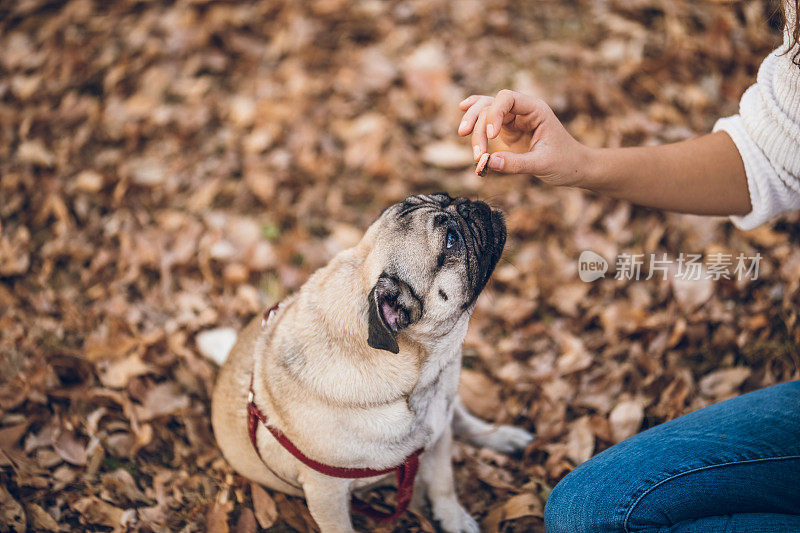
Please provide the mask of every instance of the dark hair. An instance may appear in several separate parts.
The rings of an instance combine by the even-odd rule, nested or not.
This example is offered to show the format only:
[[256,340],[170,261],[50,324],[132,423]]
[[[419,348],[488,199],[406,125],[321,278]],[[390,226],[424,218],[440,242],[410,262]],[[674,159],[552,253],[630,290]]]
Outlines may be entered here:
[[[795,16],[794,25],[791,29],[787,28],[790,34],[790,41],[786,53],[793,49],[792,60],[795,65],[800,66],[800,0],[794,0],[794,12]],[[786,21],[788,24],[788,19],[786,15],[786,10],[790,0],[786,0],[785,2],[781,1],[781,7]]]

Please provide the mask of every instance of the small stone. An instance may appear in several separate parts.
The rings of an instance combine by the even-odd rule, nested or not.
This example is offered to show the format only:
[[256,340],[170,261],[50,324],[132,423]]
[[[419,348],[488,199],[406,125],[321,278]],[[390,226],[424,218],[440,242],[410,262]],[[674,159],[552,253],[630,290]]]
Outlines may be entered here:
[[212,258],[218,260],[228,260],[236,255],[236,249],[230,241],[226,240],[219,240],[212,245],[209,252]]
[[11,89],[15,96],[21,100],[26,100],[35,94],[39,87],[41,78],[37,76],[30,76],[16,75],[11,80]]
[[639,402],[632,400],[628,400],[618,403],[610,413],[609,420],[614,441],[618,443],[630,437],[638,432],[641,426],[644,416],[644,410]]
[[154,161],[141,159],[131,162],[130,171],[133,182],[138,185],[152,187],[162,184],[166,179],[166,173],[163,167]]
[[223,276],[226,283],[235,284],[246,282],[249,276],[249,269],[240,263],[231,263],[226,265],[223,272]]
[[55,162],[55,157],[53,153],[45,147],[41,140],[34,140],[21,143],[16,154],[21,163],[28,163],[47,168],[53,167]]
[[712,398],[716,398],[725,397],[734,394],[745,381],[749,378],[752,373],[750,368],[742,366],[725,368],[714,371],[704,376],[699,382],[699,389],[705,395]]
[[95,171],[91,170],[84,170],[76,176],[74,183],[76,190],[84,192],[95,193],[101,190],[104,183],[104,179],[102,175]]
[[425,147],[423,151],[422,158],[425,163],[441,168],[450,169],[466,168],[474,162],[471,149],[461,143],[446,142],[436,142]]
[[195,340],[199,351],[204,356],[220,365],[224,363],[237,338],[237,332],[232,328],[218,328],[204,331],[196,335]]
[[256,102],[250,97],[242,95],[237,95],[229,102],[229,116],[236,126],[241,127],[246,127],[253,124],[256,114]]

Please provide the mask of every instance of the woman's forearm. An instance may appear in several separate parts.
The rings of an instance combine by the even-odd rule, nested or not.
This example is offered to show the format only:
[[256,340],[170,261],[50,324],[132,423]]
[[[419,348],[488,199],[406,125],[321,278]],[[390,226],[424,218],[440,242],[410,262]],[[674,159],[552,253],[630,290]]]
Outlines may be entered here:
[[585,178],[580,185],[590,190],[644,206],[673,211],[703,215],[744,215],[752,211],[744,167],[740,154],[730,137],[723,131],[685,141],[661,146],[590,150]]

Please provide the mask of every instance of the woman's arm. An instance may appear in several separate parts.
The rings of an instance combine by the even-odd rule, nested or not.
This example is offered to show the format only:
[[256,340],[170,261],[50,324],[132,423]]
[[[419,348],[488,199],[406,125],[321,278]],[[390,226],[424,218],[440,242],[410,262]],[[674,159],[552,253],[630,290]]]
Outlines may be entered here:
[[553,185],[576,186],[645,206],[674,211],[707,215],[743,215],[751,211],[750,199],[744,165],[736,146],[726,133],[720,132],[677,143],[659,146],[610,149],[591,149],[577,142],[567,131],[544,101],[521,93],[503,90],[495,98],[476,95],[465,99],[459,107],[466,112],[458,131],[463,136],[471,133],[476,161],[488,148],[488,139],[499,137],[513,150],[492,153],[488,165],[491,169],[505,173],[527,173]]
[[590,149],[582,179],[576,185],[610,196],[641,205],[666,210],[703,215],[745,215],[751,211],[751,207],[744,165],[736,146],[726,132],[719,132],[681,142],[657,146],[608,149]]

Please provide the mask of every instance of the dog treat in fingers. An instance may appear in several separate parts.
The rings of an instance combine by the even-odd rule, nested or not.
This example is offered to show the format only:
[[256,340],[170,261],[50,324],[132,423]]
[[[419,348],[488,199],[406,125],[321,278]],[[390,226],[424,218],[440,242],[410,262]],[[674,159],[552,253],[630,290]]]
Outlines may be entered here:
[[490,157],[488,153],[483,153],[480,158],[477,164],[476,169],[476,174],[480,176],[485,176],[487,172],[487,166],[489,158]]

